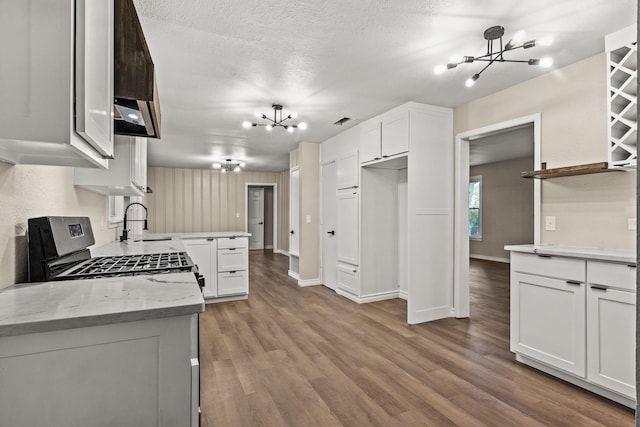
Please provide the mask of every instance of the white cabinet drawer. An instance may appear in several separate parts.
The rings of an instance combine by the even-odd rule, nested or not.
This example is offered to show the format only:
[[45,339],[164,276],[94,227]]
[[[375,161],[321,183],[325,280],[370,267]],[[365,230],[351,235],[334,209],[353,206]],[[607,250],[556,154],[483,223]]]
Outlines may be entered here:
[[338,288],[348,292],[355,295],[360,295],[360,279],[359,275],[358,268],[351,266],[342,265],[338,265],[337,270],[337,284]]
[[511,257],[511,269],[514,271],[524,273],[550,277],[567,280],[572,280],[581,282],[585,282],[585,261],[583,260],[564,258],[552,256],[543,256],[532,254],[525,254],[512,252]]
[[229,272],[223,272],[218,274],[218,296],[222,296],[248,293],[248,276],[247,271],[233,271]]
[[227,248],[244,248],[248,247],[248,239],[245,237],[237,237],[235,238],[221,238],[217,239],[218,241],[218,249]]
[[224,272],[240,270],[246,270],[248,262],[248,253],[246,248],[235,249],[232,248],[228,249],[219,249],[217,258],[218,264],[218,272]]
[[597,261],[587,261],[587,279],[590,284],[594,284],[601,285],[623,289],[636,292],[636,269],[634,265],[620,264]]

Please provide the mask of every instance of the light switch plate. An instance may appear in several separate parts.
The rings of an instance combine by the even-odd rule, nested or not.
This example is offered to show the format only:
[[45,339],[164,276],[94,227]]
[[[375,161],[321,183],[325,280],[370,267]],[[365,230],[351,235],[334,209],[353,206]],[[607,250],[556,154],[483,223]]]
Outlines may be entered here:
[[555,231],[556,229],[556,217],[554,216],[546,216],[545,219],[545,230],[548,231]]
[[635,231],[636,229],[636,218],[630,218],[626,221],[628,221],[628,225],[627,223],[628,229],[630,231]]
[[311,223],[311,215],[306,215],[306,223]]

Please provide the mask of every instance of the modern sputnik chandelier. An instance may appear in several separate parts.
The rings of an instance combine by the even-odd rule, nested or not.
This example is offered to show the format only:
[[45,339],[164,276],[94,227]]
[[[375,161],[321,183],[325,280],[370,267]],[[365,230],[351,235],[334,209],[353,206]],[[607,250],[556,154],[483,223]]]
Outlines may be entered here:
[[244,121],[242,125],[246,128],[255,127],[265,127],[267,131],[271,131],[274,127],[282,127],[289,132],[294,132],[295,129],[299,129],[303,130],[307,128],[307,124],[303,122],[297,124],[293,124],[287,121],[297,118],[297,113],[291,112],[287,115],[283,117],[283,106],[279,104],[272,104],[273,114],[273,119],[262,113],[256,112],[255,115],[258,119],[266,120],[266,123],[261,123]]
[[445,65],[437,65],[433,71],[437,74],[443,74],[446,70],[455,68],[459,65],[467,63],[482,62],[488,62],[479,72],[472,75],[464,84],[468,87],[473,86],[483,72],[491,65],[498,62],[502,63],[506,62],[521,63],[525,63],[529,65],[538,65],[544,67],[550,67],[553,63],[552,58],[548,57],[540,59],[516,60],[504,58],[504,54],[519,49],[528,49],[538,45],[549,46],[553,41],[553,37],[546,37],[537,41],[531,40],[523,42],[525,35],[524,31],[517,31],[509,42],[503,45],[504,26],[493,26],[484,31],[484,38],[487,42],[487,50],[486,54],[476,57],[472,56],[464,56],[461,58],[452,58],[452,62]]
[[225,163],[213,163],[213,168],[219,170],[223,173],[232,172],[230,171],[236,172],[240,172],[245,166],[244,162],[236,161],[230,159],[226,159]]

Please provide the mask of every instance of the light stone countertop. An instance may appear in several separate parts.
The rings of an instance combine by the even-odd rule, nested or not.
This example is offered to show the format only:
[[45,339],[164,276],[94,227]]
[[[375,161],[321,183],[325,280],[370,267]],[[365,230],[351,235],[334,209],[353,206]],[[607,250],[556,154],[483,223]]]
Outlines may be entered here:
[[161,239],[166,238],[189,239],[214,238],[222,238],[245,237],[249,237],[252,235],[248,232],[236,231],[229,231],[225,232],[205,232],[183,233],[146,233],[140,236],[135,236],[133,240],[148,239]]
[[[190,272],[118,277],[19,284],[0,290],[0,337],[75,328],[193,314],[204,311],[204,300],[194,274]],[[91,250],[92,256],[127,255],[184,251],[184,247],[179,239],[151,242],[136,242],[132,240],[123,243],[116,241],[95,249]]]
[[540,245],[526,244],[524,245],[508,245],[503,248],[508,251],[535,254],[559,256],[573,258],[588,259],[613,262],[636,265],[636,255],[635,251],[627,250],[589,248],[572,247],[551,245]]

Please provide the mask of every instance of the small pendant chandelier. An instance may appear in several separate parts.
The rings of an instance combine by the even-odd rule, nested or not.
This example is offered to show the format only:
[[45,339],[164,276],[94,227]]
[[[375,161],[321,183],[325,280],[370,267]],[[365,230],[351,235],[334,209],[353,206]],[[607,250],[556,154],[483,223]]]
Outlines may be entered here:
[[[464,56],[460,59],[457,58],[450,63],[436,66],[434,70],[434,74],[443,74],[446,70],[456,68],[459,64],[478,62],[489,62],[486,66],[466,80],[465,85],[467,88],[473,86],[483,72],[490,66],[495,63],[513,62],[514,63],[525,63],[529,65],[538,65],[547,68],[553,65],[553,59],[549,57],[538,59],[519,60],[505,59],[503,54],[518,49],[528,49],[533,47],[537,44],[545,46],[549,45],[554,41],[550,36],[539,40],[530,40],[522,43],[525,35],[524,31],[518,31],[508,43],[503,46],[504,27],[500,26],[493,26],[484,31],[484,39],[487,40],[487,53],[481,56]],[[497,46],[493,47],[495,41]]]
[[245,162],[235,161],[231,159],[226,159],[225,163],[213,163],[212,167],[215,169],[220,170],[221,173],[225,173],[233,171],[234,172],[240,172],[245,166]]
[[268,123],[260,123],[245,121],[242,124],[244,128],[256,127],[260,126],[265,127],[267,131],[271,131],[275,127],[282,127],[286,130],[291,133],[296,129],[303,130],[307,128],[307,124],[304,122],[297,124],[284,123],[290,120],[295,119],[298,113],[292,112],[283,118],[283,106],[279,104],[272,104],[273,111],[273,120],[266,115],[258,112],[254,113],[256,117],[268,121]]

